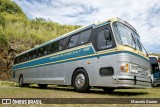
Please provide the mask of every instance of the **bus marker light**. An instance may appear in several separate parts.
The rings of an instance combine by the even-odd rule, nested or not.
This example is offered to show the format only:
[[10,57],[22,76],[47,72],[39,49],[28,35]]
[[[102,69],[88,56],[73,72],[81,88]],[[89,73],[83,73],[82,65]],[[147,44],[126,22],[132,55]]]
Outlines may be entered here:
[[87,64],[90,64],[90,62],[87,62]]
[[124,66],[120,66],[120,69],[123,70],[124,70]]
[[129,70],[129,65],[127,63],[125,66],[125,71],[128,72]]

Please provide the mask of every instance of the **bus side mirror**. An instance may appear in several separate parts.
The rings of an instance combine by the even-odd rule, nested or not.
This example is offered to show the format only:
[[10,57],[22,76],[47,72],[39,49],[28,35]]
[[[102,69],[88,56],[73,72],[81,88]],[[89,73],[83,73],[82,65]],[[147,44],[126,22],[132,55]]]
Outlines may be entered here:
[[111,39],[111,35],[110,30],[106,29],[104,32],[104,36],[107,42],[110,42],[112,38]]

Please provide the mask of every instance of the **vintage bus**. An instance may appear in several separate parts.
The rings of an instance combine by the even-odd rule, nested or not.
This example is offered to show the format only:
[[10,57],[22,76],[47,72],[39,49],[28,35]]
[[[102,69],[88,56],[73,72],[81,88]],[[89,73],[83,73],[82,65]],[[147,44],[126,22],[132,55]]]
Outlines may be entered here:
[[151,71],[152,69],[151,76],[152,82],[152,86],[155,87],[160,85],[160,61],[158,56],[154,55],[150,55],[149,58],[151,65]]
[[150,64],[148,56],[141,42],[140,37],[134,27],[133,27],[128,23],[119,18],[113,18],[103,22],[99,22],[91,24],[68,33],[57,38],[47,42],[34,48],[24,52],[16,56],[13,67],[12,79],[14,82],[18,82],[20,87],[26,86],[30,84],[38,84],[38,86],[44,88],[48,86],[48,84],[65,85],[70,85],[74,87],[75,91],[80,92],[84,92],[88,91],[92,87],[98,87],[109,93],[119,88],[151,88]]

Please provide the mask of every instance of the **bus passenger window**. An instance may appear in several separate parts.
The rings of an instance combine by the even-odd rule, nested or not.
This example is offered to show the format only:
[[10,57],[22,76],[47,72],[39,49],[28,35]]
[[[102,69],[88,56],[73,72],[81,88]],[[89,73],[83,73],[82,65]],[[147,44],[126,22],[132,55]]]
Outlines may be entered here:
[[50,54],[50,51],[51,45],[49,44],[43,47],[44,49],[44,55],[46,55]]
[[53,42],[51,46],[50,51],[51,53],[56,52],[59,50],[59,41],[55,41],[57,42]]
[[20,58],[19,57],[15,58],[17,59],[16,64],[20,62]]
[[23,56],[21,56],[21,61],[19,62],[23,62]]
[[66,45],[69,38],[65,38],[59,41],[59,51],[64,50]]
[[14,61],[14,64],[17,64],[18,62],[18,57],[16,57]]
[[78,42],[78,45],[81,45],[88,42],[91,32],[91,30],[85,30],[87,31],[83,31],[80,35]]
[[101,30],[98,35],[98,49],[101,50],[105,49],[110,48],[114,45],[113,44],[112,38],[110,38],[110,42],[105,36],[106,30],[105,32],[106,29],[103,30]]
[[44,51],[43,47],[39,49],[39,53],[38,56],[40,57],[44,55]]
[[27,57],[25,57],[24,60],[25,62],[27,59]]
[[63,50],[64,46],[64,42],[63,44],[64,40],[63,39],[59,41],[59,51]]
[[80,34],[78,34],[73,36],[70,38],[70,40],[68,46],[67,45],[68,48],[76,46],[79,38]]

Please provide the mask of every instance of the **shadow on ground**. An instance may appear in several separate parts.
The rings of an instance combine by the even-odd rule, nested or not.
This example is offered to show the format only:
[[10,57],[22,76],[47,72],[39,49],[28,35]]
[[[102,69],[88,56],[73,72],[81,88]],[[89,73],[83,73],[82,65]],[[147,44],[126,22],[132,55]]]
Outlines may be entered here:
[[[125,91],[121,91],[117,89],[111,94],[108,95],[115,96],[135,96],[133,97],[138,96],[150,94],[147,92],[143,92],[142,90],[137,92],[133,91],[135,92],[131,92],[131,90],[129,89],[127,90],[126,88]],[[75,92],[73,88],[74,87],[68,86],[70,87],[64,86],[50,86],[46,88],[42,88],[45,90],[53,90],[64,91],[68,92],[66,91],[71,92],[69,91]],[[85,93],[88,94],[99,94],[103,95],[106,94],[102,89],[96,88],[91,88],[89,92]],[[37,86],[30,86],[27,88],[39,89],[41,89]]]

